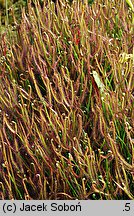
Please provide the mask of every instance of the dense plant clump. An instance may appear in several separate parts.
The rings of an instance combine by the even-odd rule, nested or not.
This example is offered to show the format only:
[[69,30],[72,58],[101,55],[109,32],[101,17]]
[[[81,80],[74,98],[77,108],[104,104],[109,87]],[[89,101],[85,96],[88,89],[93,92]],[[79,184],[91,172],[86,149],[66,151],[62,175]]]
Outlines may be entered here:
[[0,39],[0,199],[120,199],[134,199],[134,141],[133,134],[134,120],[133,69],[134,58],[133,39],[134,14],[133,5],[123,0],[103,1],[76,0],[72,1],[60,0],[55,3],[49,0],[43,1],[24,1],[21,7],[20,19],[16,18],[17,7],[10,6],[10,10],[6,10],[4,20],[1,24]]

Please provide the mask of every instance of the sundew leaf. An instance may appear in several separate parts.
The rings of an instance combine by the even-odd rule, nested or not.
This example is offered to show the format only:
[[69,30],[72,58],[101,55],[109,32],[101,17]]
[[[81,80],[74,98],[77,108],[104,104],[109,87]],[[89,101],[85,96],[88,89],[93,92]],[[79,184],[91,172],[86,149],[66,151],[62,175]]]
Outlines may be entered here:
[[122,63],[124,63],[128,61],[128,59],[134,59],[134,53],[132,54],[128,54],[124,52],[121,54],[120,55],[119,62]]
[[134,6],[131,0],[126,0],[126,2],[131,9],[132,11],[132,26],[130,32],[133,32],[134,18]]
[[93,76],[96,83],[102,94],[104,91],[105,87],[99,76],[99,75],[96,71],[92,71]]

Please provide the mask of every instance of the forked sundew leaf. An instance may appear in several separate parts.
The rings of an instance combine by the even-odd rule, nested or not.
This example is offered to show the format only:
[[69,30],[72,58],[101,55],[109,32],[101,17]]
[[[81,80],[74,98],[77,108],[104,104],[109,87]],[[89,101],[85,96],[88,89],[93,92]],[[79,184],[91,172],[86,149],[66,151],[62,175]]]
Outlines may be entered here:
[[96,71],[92,71],[93,76],[96,83],[101,92],[101,93],[105,91],[104,90],[105,88],[103,83],[100,78],[98,73]]

